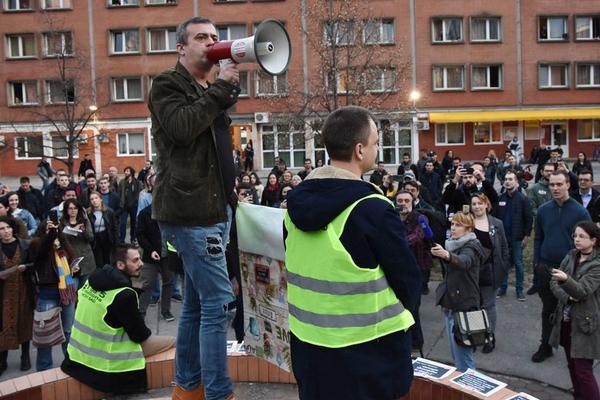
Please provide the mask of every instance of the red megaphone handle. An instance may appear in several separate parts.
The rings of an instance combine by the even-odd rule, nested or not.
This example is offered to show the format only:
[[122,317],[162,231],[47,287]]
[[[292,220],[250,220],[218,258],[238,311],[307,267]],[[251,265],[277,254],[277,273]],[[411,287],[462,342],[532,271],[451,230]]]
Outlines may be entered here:
[[221,41],[223,42],[218,42],[212,45],[209,49],[207,53],[207,58],[213,62],[217,63],[221,60],[231,58],[231,51],[232,41]]

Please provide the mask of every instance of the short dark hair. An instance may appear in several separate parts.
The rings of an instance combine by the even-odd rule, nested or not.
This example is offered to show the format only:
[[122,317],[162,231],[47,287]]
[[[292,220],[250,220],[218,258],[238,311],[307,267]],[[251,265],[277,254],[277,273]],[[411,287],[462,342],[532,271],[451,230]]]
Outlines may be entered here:
[[478,161],[474,161],[476,162],[471,163],[471,167],[475,165],[478,165],[485,169],[485,167],[482,162]]
[[404,156],[402,157],[406,156],[410,157],[410,154],[408,152],[404,152],[402,156]]
[[510,174],[514,174],[517,181],[519,180],[519,176],[516,170],[512,169],[510,169],[506,171],[504,175],[504,180],[506,180],[506,176]]
[[188,37],[187,29],[188,25],[193,24],[210,24],[215,25],[209,18],[205,17],[197,16],[198,17],[193,17],[179,24],[176,30],[176,43],[181,43],[179,44],[187,45],[187,35]]
[[578,176],[589,174],[593,180],[594,174],[593,176],[593,171],[589,169],[583,169],[579,171],[577,175]]
[[20,182],[21,184],[26,182],[30,182],[30,178],[26,176],[22,176],[21,178],[20,176]]
[[565,177],[565,181],[566,183],[570,183],[570,178],[568,173],[562,170],[554,170],[556,171],[552,172],[551,176],[558,176],[560,175]]
[[590,237],[592,239],[596,239],[596,243],[595,246],[598,247],[600,246],[600,228],[593,222],[588,220],[584,220],[575,224],[573,231],[574,232],[576,228],[580,228],[586,232]]
[[370,132],[370,121],[375,121],[371,114],[366,108],[355,106],[347,106],[338,109],[331,113],[326,119],[322,129],[323,141],[331,159],[343,161],[351,161],[354,148],[357,143],[367,144]]
[[312,162],[311,158],[306,158],[305,157],[304,162],[308,162],[307,161],[312,163]]
[[412,194],[406,190],[402,189],[399,189],[396,193],[394,197],[394,199],[397,199],[397,196],[403,194],[408,194],[412,199]]
[[557,170],[556,169],[556,167],[555,163],[551,162],[547,162],[542,165],[542,170],[541,168],[542,172],[546,166],[548,166],[552,167],[553,171]]
[[405,181],[403,184],[403,188],[405,188],[407,186],[411,186],[415,188],[419,191],[420,191],[421,187],[420,182],[413,180],[408,180],[410,181]]
[[96,179],[96,174],[94,173],[90,173],[85,176],[86,180],[89,178],[93,178]]
[[252,190],[253,188],[253,186],[249,183],[242,182],[237,185],[237,188],[238,194],[240,190]]
[[454,160],[462,161],[462,160],[460,156],[454,156],[453,159]]
[[127,255],[129,250],[139,250],[139,247],[135,245],[126,243],[116,245],[111,254],[111,260],[114,266],[119,261],[126,263],[127,261]]
[[17,222],[15,218],[9,215],[5,215],[7,216],[1,216],[0,218],[0,222],[4,222],[5,223],[11,227],[13,231],[13,237],[17,237],[18,230],[18,226]]

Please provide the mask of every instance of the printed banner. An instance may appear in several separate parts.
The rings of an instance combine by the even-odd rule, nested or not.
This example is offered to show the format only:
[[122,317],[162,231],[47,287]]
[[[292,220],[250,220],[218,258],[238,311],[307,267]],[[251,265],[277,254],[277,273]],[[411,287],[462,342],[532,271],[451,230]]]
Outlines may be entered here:
[[291,360],[290,355],[290,335],[287,316],[287,282],[285,265],[283,260],[285,254],[283,242],[283,222],[284,210],[246,204],[240,204],[236,216],[240,254],[241,282],[244,306],[245,339],[244,343],[246,353],[264,359],[285,370],[290,371]]

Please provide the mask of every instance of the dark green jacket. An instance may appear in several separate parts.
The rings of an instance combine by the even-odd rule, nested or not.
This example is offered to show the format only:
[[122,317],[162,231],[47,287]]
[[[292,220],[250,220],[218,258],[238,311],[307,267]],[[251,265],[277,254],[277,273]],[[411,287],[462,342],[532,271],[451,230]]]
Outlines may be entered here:
[[156,163],[157,175],[155,183],[152,215],[155,220],[169,223],[192,226],[207,226],[226,221],[226,206],[229,195],[226,196],[221,176],[220,163],[215,137],[214,120],[237,101],[240,88],[219,78],[206,89],[201,88],[183,66],[178,62],[176,67],[163,72],[154,79],[149,98],[149,108],[152,119],[152,132],[156,147],[157,157]]

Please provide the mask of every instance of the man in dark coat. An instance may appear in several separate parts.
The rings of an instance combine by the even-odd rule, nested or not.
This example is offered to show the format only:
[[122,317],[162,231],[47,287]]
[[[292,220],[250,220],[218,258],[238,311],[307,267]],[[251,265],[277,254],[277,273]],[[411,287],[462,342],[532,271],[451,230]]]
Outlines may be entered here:
[[[339,222],[340,214],[359,201],[350,212],[339,236],[340,249],[325,245],[323,253],[346,252],[353,264],[348,271],[349,263],[338,262],[330,266],[337,271],[361,274],[374,269],[381,269],[385,278],[381,283],[388,294],[412,313],[419,301],[421,280],[420,271],[405,239],[405,229],[392,204],[384,198],[377,187],[361,180],[360,176],[373,167],[377,153],[377,129],[368,111],[359,107],[344,107],[331,114],[326,121],[323,130],[324,142],[332,161],[330,165],[316,169],[308,178],[288,194],[289,225],[286,220],[284,234],[288,272],[288,286],[304,284],[291,279],[294,265],[314,268],[322,258],[322,254],[290,253],[295,246],[301,245],[306,238],[305,232],[318,233]],[[390,400],[400,398],[409,391],[413,374],[410,357],[411,349],[410,335],[402,323],[394,325],[393,331],[375,330],[380,334],[368,340],[332,348],[330,344],[313,344],[303,339],[306,332],[301,333],[293,324],[291,311],[290,316],[292,367],[298,383],[300,399],[369,399]],[[345,303],[335,314],[347,314],[350,319],[353,311],[351,306]],[[290,306],[301,299],[290,295],[291,289],[287,296]],[[320,308],[318,316],[327,315],[327,311]],[[334,296],[335,300],[343,303],[344,299]],[[302,274],[304,270],[299,268],[296,273]],[[317,324],[314,329],[318,330],[322,327]],[[316,276],[310,282],[319,281]],[[340,282],[332,282],[333,286]]]
[[498,195],[493,186],[485,178],[483,174],[477,168],[471,167],[458,169],[455,175],[445,189],[442,198],[443,202],[449,206],[448,212],[456,212],[461,211],[464,205],[470,205],[472,194],[480,192],[484,193],[488,198],[492,204],[493,209],[497,205]]
[[597,223],[600,222],[600,192],[593,188],[594,181],[593,176],[593,172],[590,170],[581,170],[578,176],[579,188],[575,190],[571,191],[571,197],[584,206],[590,214],[592,221]]
[[20,188],[16,191],[19,197],[19,201],[20,207],[25,209],[29,211],[37,220],[41,220],[43,216],[44,212],[44,198],[42,192],[38,189],[32,187],[30,181],[29,177],[24,176],[20,178]]
[[86,175],[86,171],[91,170],[95,173],[96,172],[92,164],[92,162],[90,158],[89,159],[89,154],[85,154],[83,160],[81,160],[78,172],[78,176],[81,177],[85,177]]

